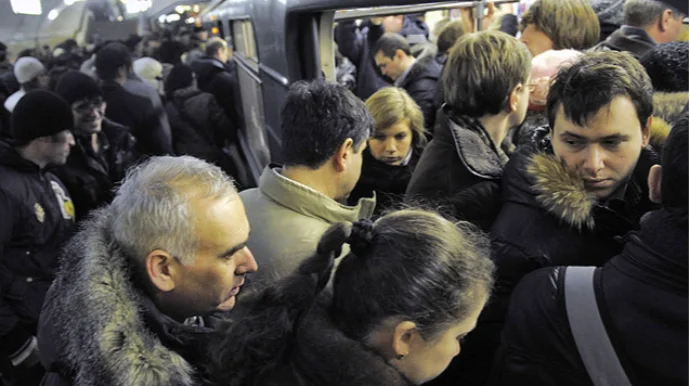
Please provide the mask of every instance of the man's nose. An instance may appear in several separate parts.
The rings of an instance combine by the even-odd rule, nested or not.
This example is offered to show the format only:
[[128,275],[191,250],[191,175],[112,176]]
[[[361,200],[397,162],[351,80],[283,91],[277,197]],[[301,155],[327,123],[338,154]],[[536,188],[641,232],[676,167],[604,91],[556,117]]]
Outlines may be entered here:
[[243,260],[238,266],[235,273],[239,274],[252,273],[258,271],[258,265],[251,251],[247,246],[245,249],[243,255]]
[[598,145],[593,145],[588,148],[583,167],[584,167],[585,171],[590,173],[595,174],[599,171],[604,168],[604,164],[605,156],[604,152]]

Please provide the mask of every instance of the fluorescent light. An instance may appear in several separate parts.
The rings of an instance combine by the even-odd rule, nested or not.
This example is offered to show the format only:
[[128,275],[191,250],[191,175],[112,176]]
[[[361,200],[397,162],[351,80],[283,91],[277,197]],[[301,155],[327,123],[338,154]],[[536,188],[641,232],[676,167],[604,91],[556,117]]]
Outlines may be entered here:
[[49,19],[47,20],[53,21],[58,18],[60,11],[59,13],[58,9],[52,9],[48,14],[47,18]]
[[151,8],[152,6],[152,0],[130,0],[122,3],[125,3],[126,12],[131,14],[143,12]]
[[194,24],[196,21],[197,20],[193,17],[191,17],[185,20],[186,25],[187,24]]
[[15,14],[40,15],[42,14],[42,8],[40,0],[10,0],[10,2],[12,9]]
[[166,21],[169,23],[175,22],[181,20],[181,16],[180,15],[175,13],[176,14],[171,14],[167,16]]

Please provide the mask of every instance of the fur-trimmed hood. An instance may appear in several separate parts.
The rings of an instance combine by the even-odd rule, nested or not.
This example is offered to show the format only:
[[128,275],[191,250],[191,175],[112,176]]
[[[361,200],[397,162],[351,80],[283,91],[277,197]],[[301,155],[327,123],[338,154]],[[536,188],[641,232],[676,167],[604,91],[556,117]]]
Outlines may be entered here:
[[654,148],[660,151],[666,138],[667,138],[673,125],[682,115],[688,108],[689,96],[689,92],[678,92],[672,93],[656,92],[653,97],[654,105],[654,109],[650,134],[650,145]]
[[582,179],[563,165],[552,152],[547,130],[536,130],[531,143],[522,148],[505,168],[503,181],[503,193],[504,201],[542,208],[575,229],[593,229],[599,214],[609,212],[626,217],[628,213],[633,217],[655,208],[648,200],[647,176],[652,165],[659,163],[659,155],[651,145],[643,149],[629,182],[623,201],[626,208],[617,207],[614,211],[608,208],[608,203],[604,205],[586,191]]
[[158,312],[150,301],[133,284],[127,257],[114,243],[111,237],[109,212],[107,208],[97,211],[83,226],[81,230],[65,249],[61,270],[47,295],[40,324],[39,341],[49,349],[41,349],[44,365],[71,375],[73,385],[105,385],[190,386],[196,384],[194,367],[182,355],[163,344],[161,337],[171,346],[181,346],[195,337],[184,337],[184,334],[206,336],[210,329],[188,326],[175,322]]

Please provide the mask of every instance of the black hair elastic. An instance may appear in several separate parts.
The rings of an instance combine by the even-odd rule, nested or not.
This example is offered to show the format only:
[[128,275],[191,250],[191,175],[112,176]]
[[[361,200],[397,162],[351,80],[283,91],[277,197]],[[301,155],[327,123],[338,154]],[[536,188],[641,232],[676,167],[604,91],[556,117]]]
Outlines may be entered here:
[[363,219],[353,223],[352,231],[348,239],[348,243],[352,252],[357,256],[362,256],[366,254],[370,247],[374,238],[374,225],[372,221],[368,219]]

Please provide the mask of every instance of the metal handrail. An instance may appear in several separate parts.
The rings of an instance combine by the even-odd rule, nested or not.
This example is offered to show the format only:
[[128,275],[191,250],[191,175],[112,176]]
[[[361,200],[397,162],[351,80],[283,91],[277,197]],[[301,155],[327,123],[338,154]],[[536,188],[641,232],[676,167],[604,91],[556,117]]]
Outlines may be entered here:
[[[456,2],[449,2],[426,4],[420,4],[396,6],[386,6],[378,7],[358,8],[343,10],[337,10],[335,14],[335,21],[349,20],[367,17],[424,12],[449,9],[462,8],[470,8],[490,3],[490,1],[464,1]],[[500,0],[492,2],[497,5],[507,3],[516,3],[520,0]]]

